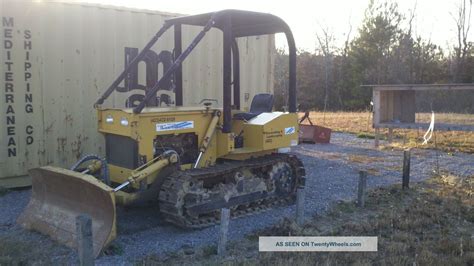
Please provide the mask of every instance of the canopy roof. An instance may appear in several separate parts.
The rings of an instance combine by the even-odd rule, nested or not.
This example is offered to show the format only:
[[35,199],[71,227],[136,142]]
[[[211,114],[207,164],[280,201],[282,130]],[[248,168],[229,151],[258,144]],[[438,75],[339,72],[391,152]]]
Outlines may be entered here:
[[213,18],[215,22],[214,27],[224,30],[225,24],[230,20],[232,35],[235,37],[240,37],[260,35],[280,33],[285,33],[289,31],[288,25],[280,18],[271,14],[250,11],[236,10],[224,10],[220,11],[214,12],[168,19],[167,22],[173,24],[180,24],[200,26],[205,26]]
[[[231,124],[232,92],[234,96],[234,106],[240,107],[239,101],[240,97],[238,46],[234,38],[250,36],[284,33],[288,43],[289,59],[288,110],[293,113],[297,111],[296,104],[296,45],[291,30],[283,20],[276,16],[266,13],[237,10],[224,10],[210,13],[168,19],[162,27],[135,58],[127,64],[125,69],[95,103],[96,107],[102,104],[124,79],[134,66],[145,57],[147,53],[164,33],[173,26],[174,30],[174,39],[175,45],[174,50],[176,57],[174,62],[158,81],[147,92],[144,99],[133,109],[133,113],[140,113],[147,104],[164,84],[174,74],[176,86],[175,90],[177,107],[182,105],[182,63],[212,27],[219,28],[223,33],[223,113],[224,121],[222,130],[226,133],[231,132]],[[182,52],[181,25],[191,25],[203,27],[186,49]]]

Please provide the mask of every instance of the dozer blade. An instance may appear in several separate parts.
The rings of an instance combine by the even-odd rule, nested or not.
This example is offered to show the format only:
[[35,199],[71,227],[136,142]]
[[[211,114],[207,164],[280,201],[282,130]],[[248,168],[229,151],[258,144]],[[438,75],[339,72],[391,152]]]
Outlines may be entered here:
[[29,173],[32,178],[32,193],[30,201],[26,208],[17,221],[21,225],[27,229],[35,230],[47,235],[61,243],[73,248],[77,248],[76,217],[81,214],[88,214],[92,219],[93,250],[95,258],[99,255],[102,249],[116,237],[116,219],[115,200],[113,189],[98,180],[93,176],[55,167],[48,166],[30,170]]

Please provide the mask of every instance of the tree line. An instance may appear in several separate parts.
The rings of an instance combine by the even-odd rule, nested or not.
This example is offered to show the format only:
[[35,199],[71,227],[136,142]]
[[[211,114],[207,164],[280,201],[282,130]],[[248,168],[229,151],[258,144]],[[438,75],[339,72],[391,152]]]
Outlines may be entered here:
[[[358,27],[356,37],[350,39],[351,27],[342,47],[336,47],[334,35],[328,28],[322,28],[316,35],[317,48],[315,52],[299,51],[297,57],[297,76],[298,102],[301,110],[364,110],[370,107],[371,89],[360,87],[364,84],[417,84],[472,83],[474,78],[474,45],[468,38],[470,27],[472,0],[460,0],[458,8],[451,13],[456,31],[456,43],[446,49],[413,33],[416,8],[408,14],[401,13],[396,2],[389,1],[378,3],[371,0],[366,10],[362,24]],[[425,92],[417,98],[417,108],[421,111],[431,110],[453,112],[474,112],[474,91],[459,91],[455,93],[440,91],[434,92]],[[287,97],[288,56],[283,49],[277,49],[275,60],[275,103],[277,107],[285,106]]]

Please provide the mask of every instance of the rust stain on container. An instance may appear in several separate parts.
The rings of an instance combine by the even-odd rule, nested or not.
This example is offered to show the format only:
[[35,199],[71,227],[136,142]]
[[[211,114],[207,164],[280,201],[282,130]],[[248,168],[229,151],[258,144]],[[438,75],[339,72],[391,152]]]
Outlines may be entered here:
[[57,137],[57,152],[60,153],[64,153],[66,144],[67,142],[67,138],[63,137],[59,137],[58,139]]
[[77,135],[79,136],[76,136],[76,140],[71,143],[71,148],[72,152],[74,155],[76,159],[80,159],[80,158],[82,155],[82,139],[81,135]]

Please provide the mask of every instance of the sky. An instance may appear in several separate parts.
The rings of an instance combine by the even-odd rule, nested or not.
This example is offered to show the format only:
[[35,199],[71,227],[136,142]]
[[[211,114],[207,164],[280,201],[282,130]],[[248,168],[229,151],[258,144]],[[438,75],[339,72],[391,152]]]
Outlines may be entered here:
[[[169,0],[165,1],[153,0],[73,0],[69,2],[86,2],[153,10],[185,14],[196,14],[225,9],[239,9],[270,13],[281,17],[288,23],[294,34],[297,48],[312,52],[317,48],[316,32],[322,33],[321,29],[326,29],[333,34],[336,46],[342,46],[349,32],[351,40],[357,34],[357,30],[361,25],[369,0],[314,0],[310,1],[300,0],[236,0],[232,1],[218,0]],[[393,0],[399,4],[399,10],[407,16],[415,9],[414,34],[419,35],[423,38],[446,48],[455,42],[456,30],[453,15],[462,0]],[[285,45],[284,38],[277,36],[277,46],[281,47]],[[474,35],[471,30],[470,40],[473,40]],[[352,31],[349,30],[352,25]]]

